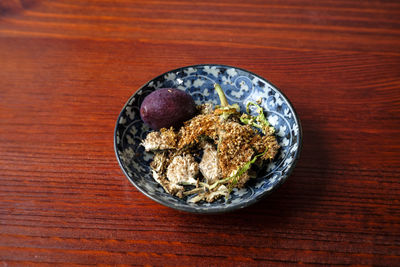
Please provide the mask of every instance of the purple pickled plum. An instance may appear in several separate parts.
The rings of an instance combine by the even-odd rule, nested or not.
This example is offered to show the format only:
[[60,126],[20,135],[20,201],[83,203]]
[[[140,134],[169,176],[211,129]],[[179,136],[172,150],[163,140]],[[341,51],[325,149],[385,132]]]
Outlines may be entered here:
[[188,120],[195,116],[197,111],[195,103],[192,97],[188,94],[178,89],[170,88],[163,88],[152,92],[143,101],[140,108],[140,113],[142,120],[154,130],[158,130],[162,128],[170,128],[171,126],[177,129],[182,125],[184,121]]

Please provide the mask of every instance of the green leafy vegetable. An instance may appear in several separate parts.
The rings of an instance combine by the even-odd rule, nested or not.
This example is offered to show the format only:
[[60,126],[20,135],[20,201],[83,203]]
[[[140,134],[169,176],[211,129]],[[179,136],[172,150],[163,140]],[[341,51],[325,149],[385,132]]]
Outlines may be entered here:
[[232,181],[231,182],[228,189],[230,194],[230,192],[231,192],[238,182],[239,178],[246,172],[250,169],[251,165],[255,163],[257,159],[261,157],[268,151],[268,146],[265,151],[255,156],[249,161],[236,171],[232,176],[228,178],[228,181]]
[[[248,114],[244,114],[240,117],[240,121],[245,124],[258,128],[265,134],[270,131],[270,125],[264,114],[263,110],[262,106],[261,108],[258,104],[252,102],[248,102],[247,107],[246,105],[246,110]],[[250,106],[254,106],[257,108],[256,111],[259,115],[255,116],[250,115]]]
[[238,168],[232,176],[222,179],[210,185],[204,183],[200,183],[209,190],[212,190],[218,186],[222,184],[230,183],[228,190],[228,196],[238,182],[239,178],[247,171],[250,169],[251,165],[255,163],[257,159],[261,157],[268,151],[268,146],[265,151],[255,156],[249,161],[245,163],[242,167]]

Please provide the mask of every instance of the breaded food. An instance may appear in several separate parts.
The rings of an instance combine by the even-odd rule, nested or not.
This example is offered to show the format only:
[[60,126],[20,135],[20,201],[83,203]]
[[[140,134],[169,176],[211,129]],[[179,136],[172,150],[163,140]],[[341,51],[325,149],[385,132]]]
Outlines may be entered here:
[[171,149],[175,149],[177,145],[177,135],[174,131],[172,127],[168,129],[163,128],[159,131],[150,132],[142,143],[146,151],[162,150]]
[[185,154],[181,155],[174,156],[171,162],[167,168],[166,174],[168,179],[171,183],[178,184],[192,184],[192,185],[196,184],[196,177],[199,171],[199,164],[195,160],[193,156],[189,154]]
[[249,172],[252,164],[273,159],[278,153],[279,145],[274,134],[274,129],[266,119],[260,106],[253,103],[248,103],[247,110],[252,106],[256,106],[259,115],[241,114],[237,105],[228,105],[226,99],[220,102],[226,105],[212,109],[208,103],[197,107],[199,114],[186,122],[176,133],[173,128],[167,129],[162,129],[158,132],[149,133],[143,143],[145,150],[155,152],[155,156],[151,166],[154,178],[168,193],[182,198],[189,195],[188,201],[193,202],[202,201],[211,202],[222,196],[228,197],[233,188],[243,187],[250,178]]
[[201,114],[196,116],[190,120],[184,123],[184,125],[179,131],[178,136],[179,134],[179,139],[177,147],[180,149],[184,148],[184,147],[193,145],[195,143],[199,142],[202,136],[206,136],[212,139],[217,139],[217,131],[219,128],[220,120],[219,116],[217,116],[212,113],[210,114],[204,114],[206,115]]
[[214,145],[209,142],[204,142],[204,145],[202,146],[203,152],[203,154],[199,167],[201,173],[205,179],[207,183],[211,184],[219,180],[222,176],[221,169],[219,165],[218,158],[218,154],[217,150],[214,146]]

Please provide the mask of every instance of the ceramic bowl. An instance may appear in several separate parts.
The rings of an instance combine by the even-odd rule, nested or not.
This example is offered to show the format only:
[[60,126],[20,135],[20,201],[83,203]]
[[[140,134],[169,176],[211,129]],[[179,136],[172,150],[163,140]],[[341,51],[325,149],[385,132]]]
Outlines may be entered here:
[[[276,87],[265,79],[251,72],[231,66],[209,64],[188,66],[166,72],[149,81],[133,94],[122,109],[116,124],[114,136],[114,146],[117,159],[121,168],[128,179],[137,189],[150,198],[159,203],[178,210],[197,213],[220,213],[240,209],[255,203],[270,193],[285,181],[291,174],[299,157],[302,145],[302,132],[300,122],[293,107],[286,96]],[[160,88],[177,88],[185,91],[192,96],[197,104],[209,102],[219,105],[219,98],[213,87],[215,83],[220,84],[231,104],[238,103],[244,113],[246,105],[249,101],[255,102],[259,100],[269,121],[276,129],[276,135],[281,148],[275,159],[259,172],[257,178],[250,180],[243,189],[234,189],[228,199],[222,198],[210,203],[204,202],[192,203],[169,194],[153,179],[149,165],[154,155],[149,152],[145,152],[141,142],[151,130],[141,120],[139,110],[142,102],[147,95]]]

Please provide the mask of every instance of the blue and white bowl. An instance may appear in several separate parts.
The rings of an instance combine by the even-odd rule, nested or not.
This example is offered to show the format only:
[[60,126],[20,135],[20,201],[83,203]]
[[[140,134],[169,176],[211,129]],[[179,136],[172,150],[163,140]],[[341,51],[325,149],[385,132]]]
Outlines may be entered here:
[[[293,170],[299,157],[302,145],[302,131],[299,119],[294,109],[285,95],[273,85],[263,78],[246,70],[230,66],[209,64],[189,66],[169,71],[153,79],[144,85],[132,95],[121,111],[116,124],[114,136],[114,146],[117,159],[125,175],[137,189],[147,196],[161,204],[179,210],[197,213],[219,213],[244,208],[258,201],[270,193],[287,179]],[[281,148],[274,161],[270,162],[265,169],[261,170],[256,178],[249,181],[243,189],[234,189],[227,200],[222,198],[211,203],[202,202],[196,203],[190,203],[185,199],[181,199],[167,193],[152,177],[150,166],[153,157],[152,153],[145,152],[140,144],[150,130],[146,124],[141,120],[139,111],[142,102],[147,95],[160,88],[177,88],[185,91],[191,95],[197,104],[209,102],[219,104],[218,94],[214,91],[214,83],[220,84],[231,104],[238,103],[244,113],[247,102],[260,102],[271,125],[275,126],[277,138]]]

